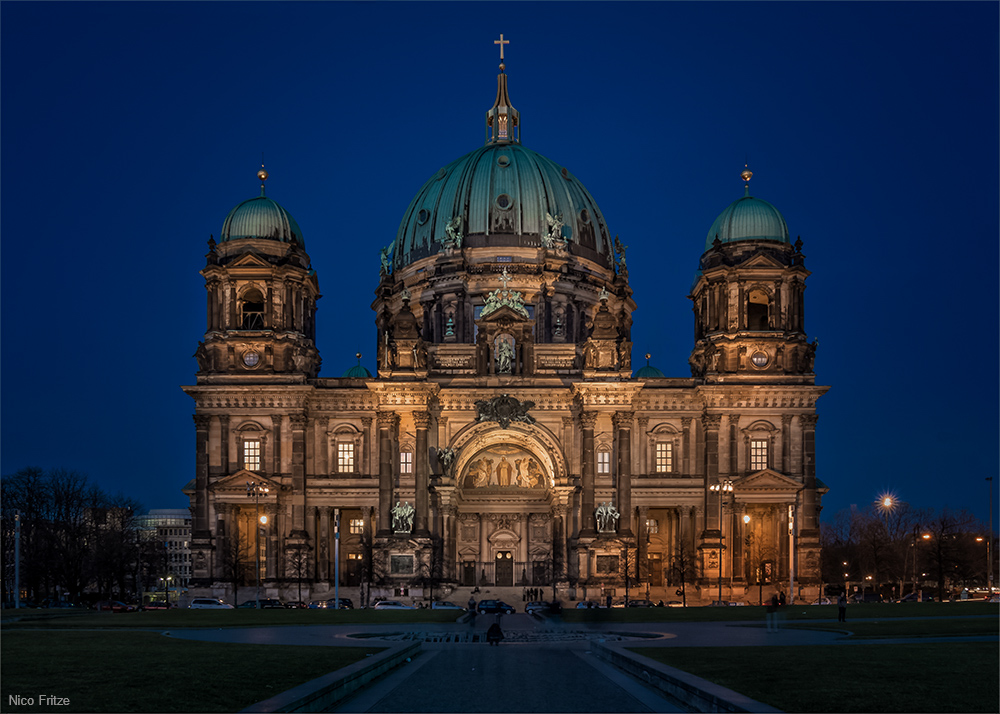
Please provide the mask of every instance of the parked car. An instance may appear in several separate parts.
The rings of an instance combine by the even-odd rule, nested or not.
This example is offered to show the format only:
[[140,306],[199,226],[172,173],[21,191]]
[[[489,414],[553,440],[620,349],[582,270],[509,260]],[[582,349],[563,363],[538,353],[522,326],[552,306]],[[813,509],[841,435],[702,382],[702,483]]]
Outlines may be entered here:
[[576,609],[594,609],[600,607],[598,603],[594,601],[585,600],[587,601],[581,601],[576,604]]
[[160,600],[154,600],[144,604],[141,608],[143,610],[163,610],[170,609],[174,607],[171,603]]
[[643,599],[639,599],[635,600],[630,600],[627,605],[627,607],[646,608],[650,607],[654,607],[654,605],[651,601]]
[[884,602],[880,593],[857,593],[851,597],[851,602],[856,603],[879,603]]
[[49,598],[42,601],[40,607],[42,608],[65,609],[76,608],[79,606],[67,600],[58,600]]
[[302,601],[289,601],[283,605],[288,609],[304,609],[308,606]]
[[100,612],[110,612],[114,613],[125,612],[131,612],[135,611],[135,607],[118,601],[108,600],[103,600],[95,603],[92,608]]
[[674,600],[670,600],[665,603],[665,607],[684,607],[684,603],[682,601]]
[[379,610],[413,610],[413,607],[406,605],[399,601],[393,600],[383,600],[375,603],[374,609]]
[[[348,598],[339,598],[339,609],[352,609],[354,608],[352,600]],[[335,598],[331,598],[326,601],[328,609],[337,609],[337,603],[338,599]]]
[[515,608],[499,600],[481,600],[477,606],[477,612],[480,614],[497,613],[510,614],[515,614]]
[[189,607],[191,609],[234,609],[233,605],[229,604],[218,598],[193,598]]
[[431,609],[436,610],[454,610],[465,611],[466,608],[456,605],[451,602],[447,601],[438,601],[431,603]]
[[[284,609],[284,604],[279,600],[275,598],[259,598],[260,609]],[[257,605],[257,599],[246,601],[240,604],[238,608],[247,608],[254,609]]]
[[821,597],[810,603],[813,605],[828,605],[833,604],[832,600],[827,597]]
[[549,606],[548,603],[537,601],[533,601],[526,604],[524,609],[525,613],[533,615],[534,614],[542,615],[547,611]]
[[309,609],[327,609],[329,600],[314,600],[310,601],[307,607]]
[[[917,602],[918,593],[911,593],[901,598],[896,600],[897,603],[906,602]],[[933,596],[927,593],[923,593],[920,601],[925,602],[933,602],[934,600]]]

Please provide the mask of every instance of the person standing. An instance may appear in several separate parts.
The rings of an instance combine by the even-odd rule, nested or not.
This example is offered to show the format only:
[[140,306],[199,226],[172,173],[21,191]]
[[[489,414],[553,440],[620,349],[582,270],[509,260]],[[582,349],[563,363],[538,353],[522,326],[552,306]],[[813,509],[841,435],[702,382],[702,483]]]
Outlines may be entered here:
[[846,616],[847,600],[846,595],[843,591],[838,598],[837,604],[838,606],[838,622],[846,622]]

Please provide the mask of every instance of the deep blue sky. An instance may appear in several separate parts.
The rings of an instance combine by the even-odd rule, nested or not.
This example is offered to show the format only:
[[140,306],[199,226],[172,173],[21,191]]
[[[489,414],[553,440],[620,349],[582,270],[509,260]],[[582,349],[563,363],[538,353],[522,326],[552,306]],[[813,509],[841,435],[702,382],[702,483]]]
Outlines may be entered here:
[[521,114],[524,144],[568,168],[586,185],[629,250],[630,277],[639,308],[634,317],[635,365],[646,351],[668,376],[687,376],[693,329],[688,292],[710,224],[743,191],[738,173],[749,156],[753,193],[781,209],[793,236],[801,235],[809,270],[806,329],[822,343],[816,359],[817,382],[833,387],[819,403],[818,473],[830,486],[823,519],[852,504],[867,505],[885,488],[916,506],[967,507],[986,518],[986,482],[998,466],[998,3],[317,3],[1,3],[0,8],[0,170],[2,174],[2,474],[30,465],[76,469],[153,507],[186,507],[180,488],[194,475],[193,403],[178,386],[194,382],[194,350],[205,329],[204,253],[231,206],[258,193],[255,174],[264,151],[270,194],[298,219],[323,293],[317,321],[324,376],[340,376],[359,349],[374,372],[375,329],[370,305],[378,278],[379,248],[391,242],[411,197],[437,169],[483,143],[483,116],[495,97],[498,54],[492,41],[504,32],[511,99]]

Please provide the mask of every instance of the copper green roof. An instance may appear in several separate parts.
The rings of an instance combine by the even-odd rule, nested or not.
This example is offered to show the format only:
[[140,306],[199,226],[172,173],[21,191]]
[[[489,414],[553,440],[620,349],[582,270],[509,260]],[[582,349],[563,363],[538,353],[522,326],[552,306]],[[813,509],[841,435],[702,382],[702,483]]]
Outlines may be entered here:
[[790,243],[787,225],[781,213],[771,204],[761,199],[749,195],[749,187],[747,186],[746,195],[729,205],[715,220],[706,237],[705,250],[710,250],[717,236],[722,243],[727,243],[745,240],[768,240]]
[[231,210],[225,220],[220,236],[220,242],[251,238],[274,240],[287,243],[298,242],[304,249],[304,242],[300,228],[292,216],[282,206],[262,193],[262,195],[244,201]]

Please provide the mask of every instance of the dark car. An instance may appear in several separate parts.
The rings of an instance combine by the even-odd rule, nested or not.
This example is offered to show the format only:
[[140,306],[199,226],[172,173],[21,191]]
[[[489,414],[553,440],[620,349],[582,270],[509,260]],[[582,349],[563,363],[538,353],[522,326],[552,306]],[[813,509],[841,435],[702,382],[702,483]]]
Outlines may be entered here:
[[490,614],[494,613],[513,614],[515,613],[515,608],[499,600],[481,600],[477,606],[477,612],[480,614]]
[[[897,603],[904,602],[917,602],[917,593],[911,593],[901,598],[896,600]],[[921,601],[926,602],[933,602],[934,600],[933,596],[927,593],[922,593]]]
[[643,599],[638,599],[634,600],[630,600],[627,604],[627,607],[634,608],[645,608],[654,607],[654,605],[651,601]]
[[[260,609],[284,609],[285,605],[279,600],[275,598],[260,598],[259,601],[260,605]],[[246,601],[240,604],[238,608],[246,608],[255,609],[257,606],[257,599]]]
[[142,606],[142,610],[162,610],[169,609],[173,607],[173,605],[167,602],[158,600],[154,600],[147,603]]
[[[339,609],[352,609],[354,608],[352,600],[349,598],[339,598]],[[327,609],[333,609],[337,608],[338,598],[331,598],[327,600]]]
[[285,607],[289,609],[307,609],[307,604],[302,601],[290,601],[285,603]]
[[884,601],[880,593],[857,593],[851,598],[852,602],[860,604],[861,603],[880,603]]
[[94,609],[100,612],[110,612],[114,613],[127,612],[131,612],[136,609],[132,606],[119,601],[103,600],[94,604],[93,609]]

